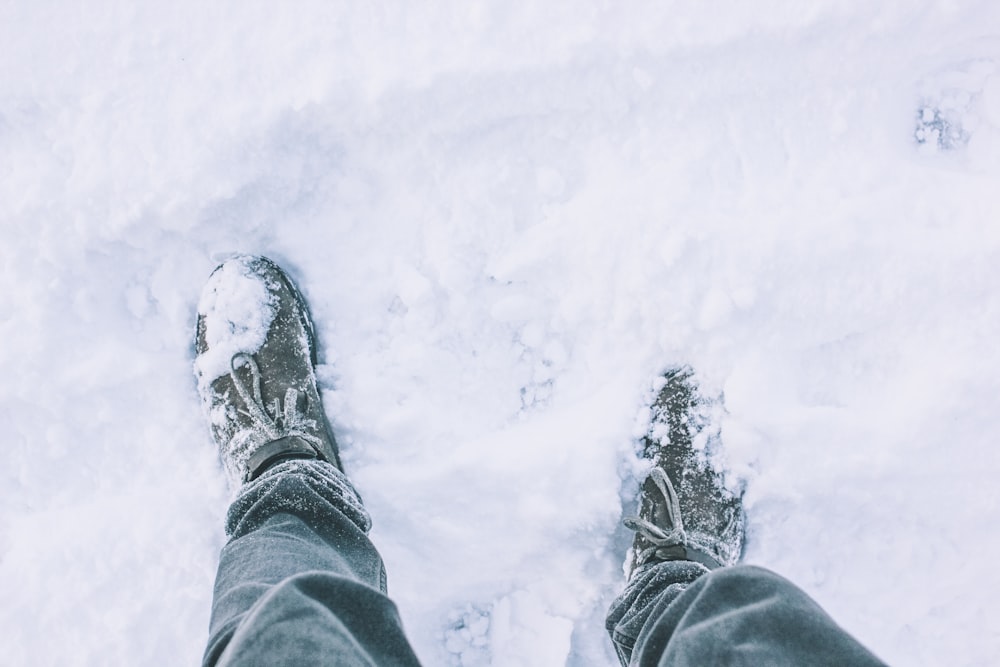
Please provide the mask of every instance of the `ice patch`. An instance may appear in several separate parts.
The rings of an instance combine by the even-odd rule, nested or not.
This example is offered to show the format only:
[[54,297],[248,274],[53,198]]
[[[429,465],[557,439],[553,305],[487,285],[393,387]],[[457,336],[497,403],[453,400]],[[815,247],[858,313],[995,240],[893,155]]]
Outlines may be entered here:
[[204,332],[207,350],[195,359],[195,370],[201,391],[213,381],[229,372],[231,360],[236,353],[255,354],[265,341],[271,323],[275,315],[275,297],[261,277],[252,271],[248,264],[250,257],[239,261],[227,261],[211,275],[202,292],[198,306],[198,313],[204,323]]

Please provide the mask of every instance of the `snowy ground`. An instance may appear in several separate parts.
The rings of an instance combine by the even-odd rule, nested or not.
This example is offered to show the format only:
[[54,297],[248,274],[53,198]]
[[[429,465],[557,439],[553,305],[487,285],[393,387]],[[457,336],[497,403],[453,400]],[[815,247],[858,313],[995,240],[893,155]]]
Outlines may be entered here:
[[683,361],[699,370],[706,392],[725,395],[723,434],[733,472],[746,479],[750,534],[745,560],[772,568],[801,585],[859,638],[891,663],[917,665],[986,664],[1000,654],[998,553],[1000,337],[1000,4],[984,1],[545,2],[230,2],[7,2],[0,7],[0,430],[0,665],[196,665],[203,648],[227,491],[194,390],[191,343],[197,295],[216,262],[232,250],[268,254],[287,267],[310,299],[326,361],[321,371],[327,405],[348,468],[370,507],[393,594],[418,652],[428,665],[613,665],[615,657],[602,629],[605,606],[622,585],[621,563],[629,537],[617,525],[636,485],[631,451],[657,371]]

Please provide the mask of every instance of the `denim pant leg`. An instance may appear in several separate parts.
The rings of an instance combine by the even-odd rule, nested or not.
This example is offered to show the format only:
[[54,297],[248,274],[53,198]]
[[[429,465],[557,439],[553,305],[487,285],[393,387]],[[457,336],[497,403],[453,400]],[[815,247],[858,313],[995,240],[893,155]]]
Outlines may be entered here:
[[323,461],[293,460],[277,464],[243,488],[228,511],[226,529],[229,541],[222,550],[215,588],[208,646],[204,658],[204,666],[360,664],[381,665],[419,665],[405,635],[395,606],[386,596],[385,570],[381,558],[367,536],[371,521],[356,491],[343,473]]
[[841,628],[809,597],[789,581],[765,569],[748,566],[735,566],[709,572],[698,564],[676,561],[650,565],[636,572],[623,594],[613,603],[608,618],[607,627],[623,665],[659,666],[716,665],[818,665],[843,666],[884,664]]

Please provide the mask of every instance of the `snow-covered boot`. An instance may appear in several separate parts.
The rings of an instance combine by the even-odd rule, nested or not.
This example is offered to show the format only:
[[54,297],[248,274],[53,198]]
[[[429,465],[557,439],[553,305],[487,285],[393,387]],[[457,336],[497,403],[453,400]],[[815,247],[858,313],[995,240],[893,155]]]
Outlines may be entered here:
[[287,274],[265,257],[239,256],[224,262],[210,275],[199,300],[195,346],[197,354],[194,367],[199,393],[229,479],[234,486],[253,480],[270,465],[288,458],[317,458],[341,468],[337,447],[320,399],[315,372],[317,355],[313,325],[305,302]]
[[726,487],[722,476],[712,465],[711,457],[719,446],[717,427],[713,429],[713,409],[720,407],[718,403],[698,397],[690,368],[680,368],[665,373],[666,382],[653,405],[651,425],[643,441],[645,456],[653,461],[653,468],[641,487],[638,516],[625,519],[625,525],[636,532],[628,566],[629,574],[649,562],[685,560],[698,562],[711,569],[734,564],[740,558],[744,537],[744,517],[741,498]]

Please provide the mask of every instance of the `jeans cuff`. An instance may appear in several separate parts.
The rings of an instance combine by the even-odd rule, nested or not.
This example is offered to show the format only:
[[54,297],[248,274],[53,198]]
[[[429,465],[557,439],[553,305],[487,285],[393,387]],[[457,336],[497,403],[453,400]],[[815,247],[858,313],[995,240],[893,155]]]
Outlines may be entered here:
[[329,463],[315,459],[292,459],[272,465],[257,478],[243,486],[227,512],[226,533],[231,539],[246,534],[258,527],[271,516],[282,512],[294,514],[307,521],[322,525],[333,511],[343,514],[367,535],[371,527],[371,520],[359,494],[345,474]]

